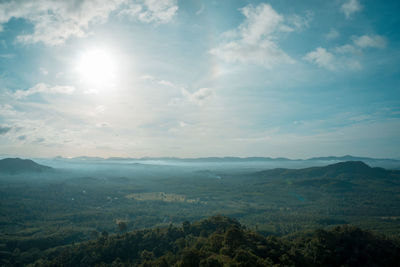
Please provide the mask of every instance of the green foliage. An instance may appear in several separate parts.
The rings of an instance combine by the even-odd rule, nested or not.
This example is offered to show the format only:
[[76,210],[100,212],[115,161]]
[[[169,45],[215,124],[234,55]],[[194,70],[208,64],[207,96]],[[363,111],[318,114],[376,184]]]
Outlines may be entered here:
[[[165,266],[209,267],[230,266],[252,267],[263,266],[397,266],[400,259],[400,245],[395,241],[387,238],[352,226],[343,226],[335,227],[329,230],[318,230],[311,233],[301,233],[295,238],[288,238],[272,236],[264,237],[255,232],[245,229],[234,220],[219,215],[202,221],[193,223],[190,230],[174,227],[130,232],[122,235],[114,235],[107,237],[103,237],[96,241],[84,242],[78,245],[65,247],[56,253],[47,252],[41,259],[36,260],[31,266]],[[208,234],[204,237],[199,236],[203,229]],[[171,231],[175,234],[170,235]]]
[[[328,259],[314,264],[322,264],[332,260],[335,254],[342,251],[328,251],[323,247],[305,248],[293,245],[293,240],[304,240],[304,245],[320,241],[311,239],[305,241],[307,235],[315,237],[314,228],[332,228],[338,225],[349,224],[383,233],[394,239],[400,234],[400,172],[369,167],[359,162],[296,170],[278,169],[256,172],[252,169],[215,171],[209,170],[201,172],[180,168],[173,169],[169,167],[156,175],[146,167],[140,175],[125,171],[126,177],[115,174],[84,176],[80,174],[52,173],[48,176],[14,175],[0,175],[0,266],[7,262],[22,266],[41,258],[52,259],[67,247],[71,249],[79,247],[85,241],[91,240],[105,248],[82,257],[74,256],[76,266],[98,262],[116,265],[130,261],[134,264],[161,266],[185,264],[182,252],[199,255],[198,266],[216,266],[230,262],[237,267],[243,257],[257,265],[276,263],[293,264],[293,257],[310,264],[310,259],[321,253]],[[122,244],[114,234],[119,234],[119,239],[128,236],[127,231],[145,229],[154,227],[152,231],[134,231],[142,235],[124,246],[114,248],[114,242]],[[321,234],[321,240],[329,244],[341,243]],[[153,253],[154,258],[142,257],[143,250]],[[370,250],[360,245],[353,246],[359,250]],[[248,229],[256,230],[261,235],[244,229],[243,224]],[[127,197],[133,195],[143,197],[138,199]],[[236,219],[229,219],[215,214],[220,214]],[[211,216],[215,216],[211,219],[198,221]],[[148,196],[170,196],[165,198]],[[279,238],[287,235],[287,239]]]

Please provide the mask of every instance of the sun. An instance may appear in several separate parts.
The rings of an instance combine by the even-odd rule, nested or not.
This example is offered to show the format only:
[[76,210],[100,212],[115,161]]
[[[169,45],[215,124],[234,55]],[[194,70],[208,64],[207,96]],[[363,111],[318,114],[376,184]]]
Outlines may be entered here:
[[81,82],[88,84],[88,85],[98,87],[95,89],[102,87],[109,87],[115,85],[115,81],[117,72],[117,66],[114,58],[111,52],[105,49],[92,49],[82,52],[78,58],[77,63],[76,69],[79,75]]

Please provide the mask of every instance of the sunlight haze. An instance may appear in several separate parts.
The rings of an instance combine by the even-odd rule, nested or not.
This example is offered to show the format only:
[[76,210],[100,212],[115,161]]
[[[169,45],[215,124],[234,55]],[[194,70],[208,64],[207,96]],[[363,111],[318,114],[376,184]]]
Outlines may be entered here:
[[183,1],[171,0],[155,1],[141,0],[25,1],[1,1],[0,9],[0,154],[5,155],[45,157],[61,156],[154,157],[260,156],[302,158],[325,155],[351,155],[400,159],[400,68],[399,1],[344,0],[336,1],[277,1]]

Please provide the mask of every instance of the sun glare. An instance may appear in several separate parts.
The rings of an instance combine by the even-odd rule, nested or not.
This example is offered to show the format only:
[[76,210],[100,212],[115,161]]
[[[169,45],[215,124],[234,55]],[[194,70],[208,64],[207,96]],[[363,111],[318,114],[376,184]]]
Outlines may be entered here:
[[77,70],[79,74],[81,81],[88,84],[92,86],[101,87],[107,87],[115,85],[116,73],[116,64],[115,59],[109,51],[102,49],[94,49],[83,52],[80,56],[77,63]]

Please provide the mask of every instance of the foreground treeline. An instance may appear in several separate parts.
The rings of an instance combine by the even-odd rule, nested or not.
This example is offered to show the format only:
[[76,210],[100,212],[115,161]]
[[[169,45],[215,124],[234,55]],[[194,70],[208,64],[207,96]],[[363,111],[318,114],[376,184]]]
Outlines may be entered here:
[[[351,226],[340,226],[327,230],[318,230],[311,232],[305,232],[287,237],[263,236],[240,225],[237,221],[221,216],[216,216],[194,223],[184,222],[180,228],[172,225],[167,228],[136,231],[117,235],[109,235],[105,232],[96,240],[45,251],[40,259],[27,266],[196,266],[324,266],[398,266],[400,259],[400,247],[399,240],[394,240]],[[28,265],[17,258],[10,258],[6,265]]]

